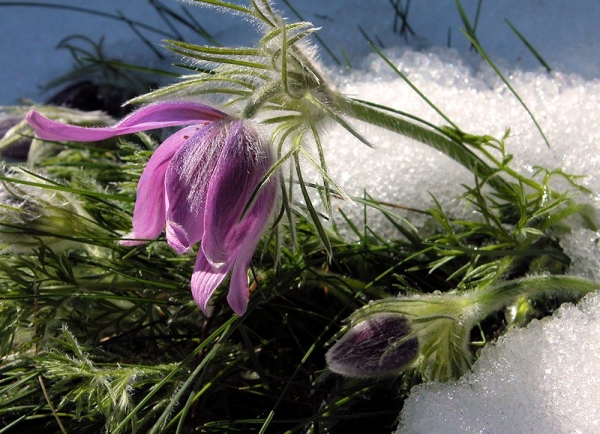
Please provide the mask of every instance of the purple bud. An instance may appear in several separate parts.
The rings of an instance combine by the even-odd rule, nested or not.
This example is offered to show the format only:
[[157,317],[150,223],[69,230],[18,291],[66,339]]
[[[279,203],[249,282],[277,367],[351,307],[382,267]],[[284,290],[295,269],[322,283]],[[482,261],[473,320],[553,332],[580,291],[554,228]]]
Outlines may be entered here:
[[357,323],[327,352],[326,359],[330,369],[334,372],[351,377],[377,377],[394,375],[406,368],[417,356],[419,349],[419,344],[416,337],[410,337],[411,329],[409,320],[405,316],[390,314],[377,314]]

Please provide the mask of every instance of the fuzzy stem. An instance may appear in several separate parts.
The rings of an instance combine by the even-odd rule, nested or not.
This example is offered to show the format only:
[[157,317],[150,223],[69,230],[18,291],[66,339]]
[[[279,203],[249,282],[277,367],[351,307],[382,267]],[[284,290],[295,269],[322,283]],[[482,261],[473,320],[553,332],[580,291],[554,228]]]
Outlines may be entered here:
[[359,120],[403,135],[430,146],[442,152],[468,169],[477,176],[489,180],[490,184],[499,191],[507,188],[505,181],[496,175],[497,170],[489,166],[463,143],[442,133],[421,126],[361,102],[350,98],[342,98],[340,102],[345,113]]
[[560,275],[551,275],[547,276],[542,276],[528,277],[509,281],[475,290],[468,294],[477,305],[477,316],[480,317],[474,321],[481,320],[493,312],[508,305],[519,297],[537,298],[541,296],[546,296],[553,295],[563,299],[571,298],[576,299],[592,292],[600,290],[600,283],[595,282],[585,279],[570,276]]
[[246,106],[241,114],[241,119],[249,119],[255,116],[260,109],[264,104],[268,103],[271,98],[281,92],[281,82],[275,81],[260,89],[258,92],[254,94],[252,98]]

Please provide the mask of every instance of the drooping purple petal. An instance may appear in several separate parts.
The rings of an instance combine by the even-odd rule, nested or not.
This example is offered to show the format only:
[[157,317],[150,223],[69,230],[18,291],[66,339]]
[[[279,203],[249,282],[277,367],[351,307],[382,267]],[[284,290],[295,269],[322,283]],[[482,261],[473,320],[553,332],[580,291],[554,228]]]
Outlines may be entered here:
[[206,201],[207,187],[217,164],[220,153],[227,136],[227,125],[217,122],[198,130],[181,148],[173,157],[167,170],[165,179],[166,201],[166,236],[170,246],[180,254],[185,252],[194,244],[201,240],[204,232],[204,214]]
[[204,236],[202,240],[202,249],[208,260],[217,267],[235,257],[241,246],[254,243],[263,233],[274,205],[276,190],[273,178],[263,186],[250,208],[243,214],[256,187],[273,163],[273,159],[269,148],[262,143],[257,133],[241,120],[234,124],[211,179],[207,194],[204,221]]
[[235,313],[241,316],[246,312],[249,299],[248,270],[253,254],[258,242],[258,238],[252,243],[248,243],[241,248],[233,266],[230,283],[229,291],[227,295],[227,299],[228,303]]
[[92,128],[64,124],[47,118],[35,111],[31,111],[26,115],[27,122],[35,129],[37,136],[43,139],[59,141],[68,140],[85,142],[103,140],[115,136],[164,127],[199,124],[203,121],[214,121],[224,119],[228,117],[225,113],[208,106],[202,104],[186,102],[160,102],[142,107],[131,114],[113,126]]
[[[191,136],[197,132],[197,126],[186,127],[167,138],[155,151],[148,162],[139,180],[137,187],[137,194],[132,222],[133,232],[125,238],[155,239],[161,232],[165,226],[165,174],[173,156]],[[143,243],[146,241],[124,240],[120,244],[132,246]]]
[[191,280],[191,288],[193,297],[197,305],[204,313],[208,315],[210,310],[208,303],[211,296],[224,279],[229,270],[229,267],[224,267],[218,270],[215,270],[200,251],[197,257]]

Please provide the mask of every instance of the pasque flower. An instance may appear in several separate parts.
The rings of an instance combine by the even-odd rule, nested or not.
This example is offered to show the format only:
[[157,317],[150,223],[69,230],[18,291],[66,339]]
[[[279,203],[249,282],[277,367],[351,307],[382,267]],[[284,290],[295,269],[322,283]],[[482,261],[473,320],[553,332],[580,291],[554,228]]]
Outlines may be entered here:
[[167,242],[177,253],[182,254],[201,241],[191,281],[192,292],[197,305],[207,313],[209,298],[231,270],[231,282],[227,299],[233,310],[240,315],[246,311],[249,294],[247,270],[254,251],[268,223],[276,197],[276,183],[271,177],[253,198],[253,194],[274,162],[270,147],[261,137],[249,121],[235,119],[220,111],[202,104],[187,102],[161,102],[142,107],[111,127],[89,128],[63,124],[46,118],[33,110],[26,116],[39,137],[46,140],[97,141],[118,135],[171,126],[186,126],[165,140],[153,154],[139,180],[133,218],[133,232],[121,244],[136,245],[157,237],[165,229]]

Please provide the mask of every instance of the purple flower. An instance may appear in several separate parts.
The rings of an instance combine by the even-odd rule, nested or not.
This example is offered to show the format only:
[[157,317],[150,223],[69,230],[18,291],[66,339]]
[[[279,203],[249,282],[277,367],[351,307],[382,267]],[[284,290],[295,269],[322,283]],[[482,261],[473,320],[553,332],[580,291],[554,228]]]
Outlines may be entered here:
[[136,245],[157,237],[165,228],[167,242],[180,255],[202,240],[191,279],[191,289],[197,305],[206,313],[209,309],[208,303],[212,294],[231,270],[231,281],[227,300],[234,311],[241,316],[246,310],[249,294],[247,271],[254,251],[268,223],[276,197],[276,183],[272,177],[260,190],[249,207],[247,207],[253,193],[274,162],[270,148],[248,121],[237,120],[213,108],[201,104],[182,102],[162,102],[142,107],[112,127],[90,128],[68,125],[50,120],[34,111],[28,112],[27,119],[40,138],[48,140],[96,141],[123,134],[164,127],[188,125],[166,139],[153,154],[139,180],[133,218],[133,232],[121,244]]

